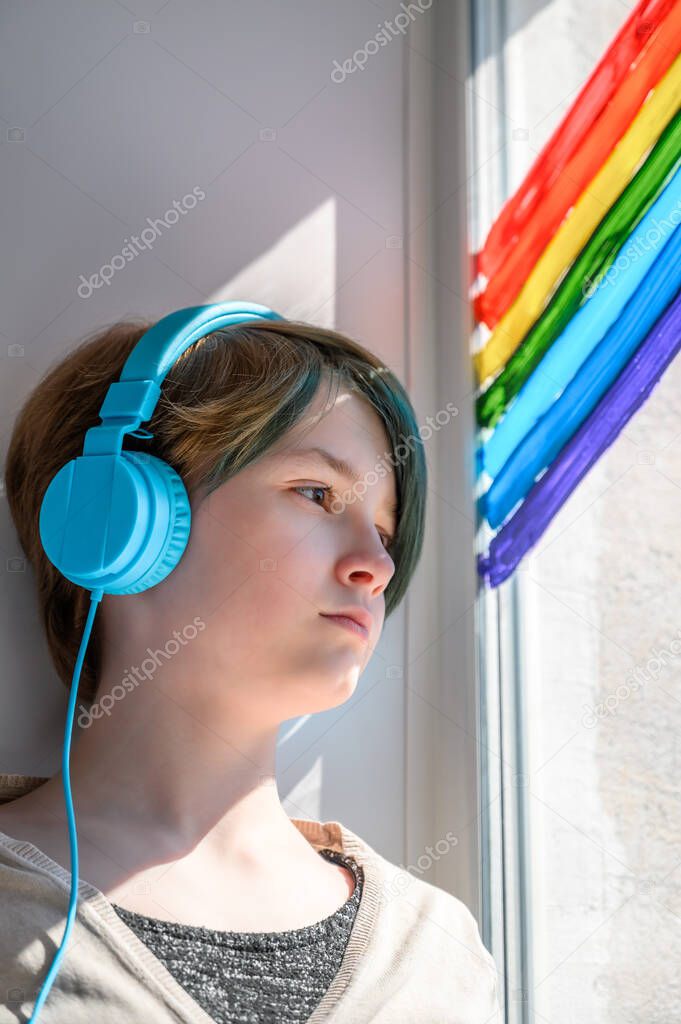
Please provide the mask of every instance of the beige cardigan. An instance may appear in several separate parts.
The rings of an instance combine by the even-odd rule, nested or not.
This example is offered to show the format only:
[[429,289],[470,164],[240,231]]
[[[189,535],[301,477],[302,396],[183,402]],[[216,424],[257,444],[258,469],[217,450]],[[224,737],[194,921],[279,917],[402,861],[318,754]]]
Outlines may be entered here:
[[[290,819],[314,848],[329,847],[352,855],[364,870],[365,883],[358,912],[338,973],[307,1024],[502,1024],[497,995],[497,976],[494,961],[482,943],[476,921],[463,901],[391,864],[341,823]],[[59,969],[39,1017],[39,1024],[209,1024],[213,1021],[119,917],[103,893],[79,878],[79,905]],[[63,935],[70,894],[71,874],[31,844],[0,832],[0,1024],[17,1024],[28,1019]],[[16,798],[48,780],[0,773],[0,803]]]

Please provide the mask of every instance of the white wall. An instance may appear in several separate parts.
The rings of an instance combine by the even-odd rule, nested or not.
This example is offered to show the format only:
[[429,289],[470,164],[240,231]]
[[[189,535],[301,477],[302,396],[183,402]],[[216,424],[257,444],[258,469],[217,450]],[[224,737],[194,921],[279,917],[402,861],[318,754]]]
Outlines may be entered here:
[[[458,839],[447,856],[419,862],[417,873],[457,892],[475,910],[477,883],[475,715],[472,699],[473,514],[470,505],[470,391],[464,273],[465,156],[462,123],[467,39],[464,13],[447,4],[413,15],[411,25],[339,83],[330,74],[404,8],[394,1],[340,4],[325,0],[233,5],[207,2],[128,3],[43,0],[3,8],[0,41],[0,170],[5,192],[0,311],[2,442],[5,453],[15,415],[25,395],[53,363],[87,332],[127,315],[159,317],[180,306],[241,298],[266,303],[287,316],[332,326],[357,338],[387,361],[410,389],[421,423],[453,401],[461,413],[426,445],[431,478],[427,547],[410,595],[392,618],[353,698],[337,710],[284,724],[280,740],[279,789],[289,814],[341,820],[396,863],[413,863],[451,829]],[[59,768],[67,696],[51,666],[36,616],[33,584],[4,502],[0,507],[0,572],[4,613],[0,770],[47,776]],[[125,243],[197,187],[206,197],[88,297],[84,282],[121,251]]]

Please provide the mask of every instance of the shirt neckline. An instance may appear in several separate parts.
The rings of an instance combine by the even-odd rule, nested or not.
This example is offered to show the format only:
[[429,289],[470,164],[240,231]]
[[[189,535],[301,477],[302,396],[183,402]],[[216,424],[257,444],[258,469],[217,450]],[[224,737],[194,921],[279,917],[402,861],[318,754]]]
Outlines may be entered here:
[[[362,896],[340,966],[329,987],[306,1024],[323,1024],[337,1008],[342,1006],[351,983],[356,974],[371,937],[375,931],[382,904],[380,860],[373,850],[340,822],[333,820],[325,822],[291,817],[291,822],[315,849],[327,848],[353,857],[362,869],[363,879]],[[214,1020],[174,977],[156,956],[121,919],[105,895],[79,876],[77,913],[87,917],[93,915],[99,925],[103,921],[117,941],[116,952],[134,970],[142,963],[166,1000],[170,997],[187,1014],[187,1024],[215,1024]],[[59,883],[67,902],[71,889],[71,874],[28,841],[16,839],[0,831],[0,843],[20,858],[47,873]]]
[[158,918],[125,908],[110,900],[110,904],[118,915],[119,911],[143,924],[159,925],[172,934],[179,936],[187,935],[238,942],[240,947],[248,948],[270,943],[274,940],[280,941],[282,945],[294,945],[312,942],[321,936],[340,917],[345,917],[351,907],[360,906],[363,881],[363,872],[353,857],[328,848],[323,848],[317,851],[321,855],[332,855],[326,858],[342,864],[350,870],[355,880],[353,892],[340,907],[330,914],[319,920],[295,929],[256,932],[219,929],[214,929],[207,926],[191,925]]

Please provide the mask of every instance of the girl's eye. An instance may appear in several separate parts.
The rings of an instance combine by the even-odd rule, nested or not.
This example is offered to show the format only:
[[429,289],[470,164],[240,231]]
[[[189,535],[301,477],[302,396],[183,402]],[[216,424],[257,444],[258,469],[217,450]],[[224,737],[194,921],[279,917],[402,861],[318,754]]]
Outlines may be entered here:
[[[330,500],[334,499],[336,495],[332,487],[319,485],[309,485],[292,488],[295,492],[303,491],[312,491],[321,492],[323,496]],[[386,550],[390,551],[390,547],[393,541],[393,538],[384,534],[381,534],[382,541]]]
[[316,491],[326,495],[332,496],[333,494],[332,488],[328,486],[314,485],[308,485],[294,488],[295,491]]

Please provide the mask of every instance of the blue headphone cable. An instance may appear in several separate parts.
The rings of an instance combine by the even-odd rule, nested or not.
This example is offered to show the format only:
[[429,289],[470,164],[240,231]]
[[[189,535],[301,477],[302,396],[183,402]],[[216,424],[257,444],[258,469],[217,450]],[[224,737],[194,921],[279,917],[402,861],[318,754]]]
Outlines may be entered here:
[[90,606],[74,670],[67,713],[62,760],[62,777],[69,831],[71,874],[71,891],[66,923],[62,940],[35,1004],[29,1023],[34,1024],[50,990],[59,968],[76,914],[78,891],[78,854],[76,828],[70,783],[69,760],[74,713],[79,681],[85,654],[89,640],[95,615],[103,594],[102,588],[91,591]]

